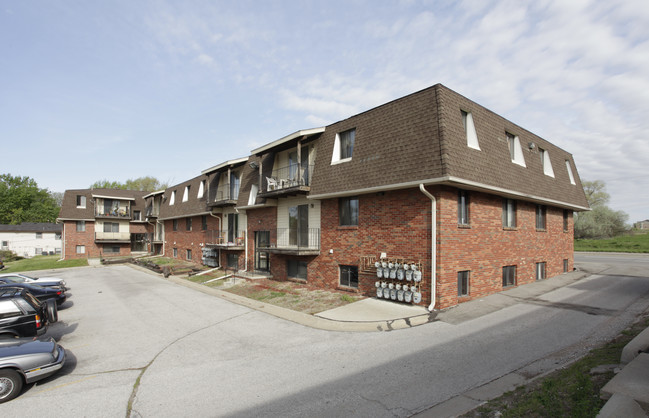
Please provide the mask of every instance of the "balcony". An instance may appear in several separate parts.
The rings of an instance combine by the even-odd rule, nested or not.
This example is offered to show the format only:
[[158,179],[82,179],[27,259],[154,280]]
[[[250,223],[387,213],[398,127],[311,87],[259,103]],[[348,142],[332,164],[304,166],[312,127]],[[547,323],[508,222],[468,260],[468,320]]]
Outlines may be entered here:
[[95,232],[95,241],[98,242],[100,241],[106,243],[111,242],[109,243],[114,243],[131,242],[131,236],[130,232]]
[[130,208],[120,208],[111,210],[107,210],[103,207],[95,207],[95,217],[98,218],[121,219],[131,219]]
[[271,177],[264,177],[262,188],[263,192],[259,193],[259,197],[274,197],[282,195],[294,195],[302,193],[308,193],[310,190],[310,182],[313,172],[313,165],[301,166],[299,171],[297,165],[293,164],[288,166],[273,170]]
[[308,228],[303,230],[290,228],[278,228],[277,230],[271,231],[270,242],[267,246],[258,246],[258,249],[277,254],[300,255],[320,255],[320,228]]
[[151,205],[150,205],[145,208],[145,217],[148,218],[153,218],[153,217],[157,218],[159,215],[159,207],[157,208],[155,208]]
[[245,243],[246,231],[242,230],[229,232],[230,231],[219,231],[214,230],[205,232],[205,245],[231,250],[245,250]]
[[232,205],[236,205],[239,193],[239,186],[237,183],[233,189],[230,184],[228,182],[222,186],[218,187],[215,192],[211,192],[208,201],[208,207],[216,207]]

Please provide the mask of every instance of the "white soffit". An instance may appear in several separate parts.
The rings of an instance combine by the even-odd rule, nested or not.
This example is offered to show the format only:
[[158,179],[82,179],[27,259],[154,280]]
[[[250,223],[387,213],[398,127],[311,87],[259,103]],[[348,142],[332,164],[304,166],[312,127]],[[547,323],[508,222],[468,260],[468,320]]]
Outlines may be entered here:
[[257,155],[282,144],[290,141],[296,138],[303,136],[309,136],[321,133],[325,131],[325,127],[319,127],[305,130],[301,130],[293,133],[261,147],[253,150],[250,152],[254,155]]

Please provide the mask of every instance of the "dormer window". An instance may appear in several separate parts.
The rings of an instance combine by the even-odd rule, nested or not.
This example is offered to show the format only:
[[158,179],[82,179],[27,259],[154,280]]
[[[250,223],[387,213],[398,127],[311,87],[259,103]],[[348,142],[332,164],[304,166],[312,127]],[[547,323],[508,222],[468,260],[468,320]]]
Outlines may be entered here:
[[77,208],[86,208],[86,196],[81,195],[77,195],[76,198],[76,204]]
[[572,185],[576,185],[575,179],[573,173],[571,166],[570,161],[566,160],[566,166],[568,173],[570,181],[570,182]]
[[205,182],[205,180],[204,180],[200,182],[198,191],[197,198],[200,199],[204,196]]
[[355,129],[352,129],[336,134],[333,153],[331,163],[334,164],[351,160],[355,141]]
[[472,114],[468,112],[461,110],[463,125],[467,142],[467,146],[476,150],[480,150],[478,139],[473,120]]
[[526,166],[520,142],[519,137],[508,132],[506,132],[507,140],[509,148],[511,160],[512,162],[526,168]]
[[543,149],[539,149],[540,153],[543,170],[544,174],[550,177],[554,177],[554,172],[551,164],[550,157],[548,151]]
[[188,186],[185,187],[183,195],[182,202],[187,202],[188,200],[190,188],[189,184]]
[[175,204],[176,191],[174,190],[171,195],[169,203],[170,206]]

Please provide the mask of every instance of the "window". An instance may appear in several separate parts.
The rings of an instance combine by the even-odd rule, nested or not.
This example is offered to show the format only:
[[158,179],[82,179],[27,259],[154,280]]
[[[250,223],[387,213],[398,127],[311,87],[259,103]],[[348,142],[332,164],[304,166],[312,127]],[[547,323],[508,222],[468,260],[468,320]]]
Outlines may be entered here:
[[512,134],[506,131],[506,135],[510,153],[511,160],[512,162],[521,166],[526,167],[526,166],[520,142],[519,137]]
[[470,272],[468,271],[459,271],[458,274],[458,296],[462,297],[463,296],[468,296],[469,294],[469,282]]
[[62,237],[61,233],[55,233],[55,240],[61,240],[62,238]]
[[141,211],[137,210],[136,209],[133,213],[133,220],[138,221],[142,220],[141,219]]
[[77,195],[76,198],[76,204],[77,208],[86,208],[86,196],[81,195]]
[[458,193],[458,225],[469,225],[469,195],[467,191],[461,190]]
[[41,239],[43,238],[42,233],[43,232],[36,232],[35,235],[35,239]]
[[185,219],[186,227],[186,231],[192,231],[192,218],[187,218]]
[[238,214],[234,213],[229,213],[227,219],[227,224],[228,229],[227,230],[228,234],[227,238],[229,243],[235,243],[238,236]]
[[546,262],[538,262],[540,263],[536,263],[536,279],[537,281],[546,279]]
[[563,213],[563,230],[564,232],[568,232],[569,230],[569,212],[568,210],[564,210]]
[[174,205],[175,203],[176,191],[174,190],[171,195],[169,205]]
[[570,182],[572,185],[576,185],[575,180],[571,166],[570,161],[567,160],[565,161],[567,170],[569,177]]
[[237,200],[238,198],[240,186],[240,180],[239,176],[235,173],[231,173],[230,176],[230,200]]
[[503,287],[512,286],[516,285],[516,266],[507,266],[503,267]]
[[79,232],[84,232],[86,231],[85,222],[86,221],[76,221],[76,231]]
[[355,129],[351,129],[337,134],[334,141],[334,146],[331,163],[333,164],[350,160],[352,157],[355,140]]
[[239,256],[235,253],[228,253],[227,256],[227,267],[231,269],[238,269]]
[[465,131],[465,133],[468,147],[478,150],[480,150],[478,139],[473,120],[472,114],[468,112],[461,110],[463,126]]
[[173,248],[173,257],[176,258],[178,257],[178,252],[177,248]]
[[259,187],[257,184],[252,184],[251,187],[248,201],[248,205],[251,206],[255,205]]
[[503,199],[503,209],[502,220],[504,228],[516,228],[516,201],[511,199]]
[[2,241],[2,246],[3,248],[8,247],[8,241]]
[[546,228],[546,214],[547,210],[546,206],[542,205],[537,205],[536,208],[536,229],[539,230],[545,230]]
[[304,261],[293,259],[287,259],[287,276],[290,278],[295,278],[305,280],[307,280],[307,263]]
[[563,262],[563,272],[566,273],[568,272],[569,266],[569,261],[568,259],[564,259]]
[[104,245],[103,248],[103,252],[106,254],[119,254],[120,252],[120,247],[118,246],[114,246]]
[[340,285],[342,286],[349,287],[358,288],[358,266],[340,266]]
[[351,197],[347,198],[339,198],[339,226],[358,226],[359,205],[359,201],[357,197]]
[[85,254],[85,246],[83,245],[77,245],[76,248],[76,254]]
[[554,177],[554,172],[551,164],[550,157],[548,151],[543,149],[539,149],[541,158],[541,161],[543,169],[544,174],[550,177]]
[[103,232],[119,232],[119,223],[104,222],[103,227]]
[[185,187],[183,195],[182,202],[186,202],[188,201],[190,188],[191,186],[187,185],[189,186],[185,186]]
[[205,180],[204,180],[200,182],[197,197],[198,199],[202,198],[204,196],[205,182],[206,184]]
[[35,255],[40,255],[42,252],[42,248],[38,247],[36,247],[35,250]]
[[186,252],[186,258],[187,260],[191,260],[192,258],[192,251],[191,249],[187,249]]
[[178,229],[178,219],[173,219],[172,223],[172,227],[173,231],[177,231]]
[[206,229],[207,231],[207,215],[202,215],[201,218],[201,230],[205,231]]

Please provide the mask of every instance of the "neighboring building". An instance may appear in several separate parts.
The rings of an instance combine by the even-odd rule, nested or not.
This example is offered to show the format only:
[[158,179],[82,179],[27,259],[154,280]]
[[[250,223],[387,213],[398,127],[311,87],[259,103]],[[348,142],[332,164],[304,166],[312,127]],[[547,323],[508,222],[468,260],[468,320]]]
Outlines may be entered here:
[[645,221],[641,221],[634,224],[634,228],[637,229],[644,230],[649,229],[649,220],[643,220]]
[[182,259],[238,270],[238,274],[261,274],[277,280],[291,280],[326,289],[335,289],[443,308],[519,285],[573,270],[573,212],[588,210],[588,204],[571,154],[439,84],[322,128],[301,130],[253,150],[249,157],[225,162],[203,171],[199,177],[144,197],[153,214],[146,218],[156,229],[151,251]]
[[152,251],[150,243],[147,238],[153,229],[151,225],[147,223],[145,216],[145,202],[144,197],[148,192],[114,189],[81,189],[79,190],[66,190],[57,223],[62,224],[62,234],[64,243],[62,253],[64,259],[72,258],[121,256],[141,253],[145,254]]
[[23,257],[32,257],[36,255],[49,255],[60,254],[62,249],[61,226],[53,223],[23,223],[19,225],[0,225],[0,250],[10,250],[17,255]]

